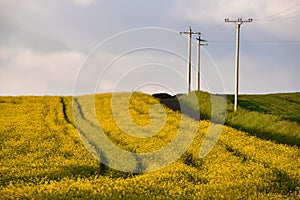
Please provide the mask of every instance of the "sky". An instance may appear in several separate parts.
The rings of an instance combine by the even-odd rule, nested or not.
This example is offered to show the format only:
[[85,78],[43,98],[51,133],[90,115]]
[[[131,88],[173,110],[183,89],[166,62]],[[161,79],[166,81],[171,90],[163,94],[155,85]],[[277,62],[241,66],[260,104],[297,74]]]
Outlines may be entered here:
[[[300,2],[296,0],[191,0],[154,0],[150,1],[132,0],[54,0],[50,1],[42,0],[0,0],[0,95],[69,95],[123,91],[139,91],[150,93],[167,92],[173,94],[187,92],[187,35],[179,35],[180,31],[187,31],[190,25],[195,32],[201,32],[201,38],[207,40],[208,45],[200,47],[201,55],[201,89],[212,93],[233,94],[235,87],[235,37],[236,31],[234,23],[224,23],[224,17],[232,20],[253,18],[253,23],[242,23],[240,31],[240,52],[239,93],[248,94],[256,94],[286,92],[300,92],[300,63],[299,59],[300,41]],[[192,90],[196,89],[197,47],[196,34],[192,36]]]

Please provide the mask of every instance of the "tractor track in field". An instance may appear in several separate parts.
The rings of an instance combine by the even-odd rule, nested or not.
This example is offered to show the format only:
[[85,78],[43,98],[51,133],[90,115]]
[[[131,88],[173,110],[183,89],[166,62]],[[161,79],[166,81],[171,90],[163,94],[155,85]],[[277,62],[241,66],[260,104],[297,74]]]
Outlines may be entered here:
[[[82,129],[77,126],[74,127],[80,132],[80,136],[90,146],[93,148],[97,155],[94,155],[95,157],[100,158],[100,166],[99,170],[101,175],[105,175],[106,172],[110,170],[116,170],[109,167],[102,163],[109,163],[109,161],[104,151],[101,147],[101,145],[100,145],[93,141],[93,140],[87,132],[87,131]],[[101,129],[98,125],[96,125],[84,115],[84,112],[80,103],[77,98],[73,98],[74,102],[78,110],[78,114],[79,119],[77,120],[82,120],[89,124],[92,130],[97,132],[102,130]],[[138,156],[134,159],[136,159],[136,167],[137,171],[144,169],[142,162]],[[138,175],[140,173],[130,172],[122,172],[120,176],[121,178]]]
[[66,121],[68,123],[73,125],[67,114],[66,108],[66,104],[63,97],[60,97],[60,101],[62,105],[62,110],[64,118]]

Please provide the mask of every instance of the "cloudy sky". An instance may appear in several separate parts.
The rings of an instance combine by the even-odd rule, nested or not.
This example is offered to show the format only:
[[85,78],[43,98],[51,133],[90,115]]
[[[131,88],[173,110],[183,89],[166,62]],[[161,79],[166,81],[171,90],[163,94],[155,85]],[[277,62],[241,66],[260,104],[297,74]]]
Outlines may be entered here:
[[[68,95],[80,93],[98,93],[118,91],[142,91],[150,93],[159,92],[179,93],[186,92],[187,44],[187,35],[178,35],[178,31],[186,31],[190,25],[194,31],[201,32],[202,38],[208,40],[208,46],[201,46],[201,89],[215,93],[234,93],[235,27],[234,23],[225,23],[224,18],[236,19],[241,18],[245,19],[254,18],[253,23],[242,23],[241,30],[240,57],[240,93],[255,93],[300,92],[300,63],[299,59],[300,41],[300,2],[296,0],[192,0],[188,1],[180,0],[149,1],[133,0],[112,0],[108,1],[100,0],[39,0],[0,0],[0,95]],[[192,46],[192,61],[193,65],[192,78],[192,89],[195,89],[196,46]],[[192,43],[197,43],[194,35]]]

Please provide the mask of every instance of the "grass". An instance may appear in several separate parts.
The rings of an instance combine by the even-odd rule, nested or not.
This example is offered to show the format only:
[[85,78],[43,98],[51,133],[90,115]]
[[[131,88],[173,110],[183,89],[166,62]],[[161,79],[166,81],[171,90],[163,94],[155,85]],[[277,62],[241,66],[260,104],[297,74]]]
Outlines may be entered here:
[[[300,184],[299,158],[300,152],[299,147],[275,143],[271,141],[266,141],[225,125],[216,144],[210,153],[203,158],[199,158],[199,152],[206,137],[209,128],[219,126],[211,123],[207,120],[196,121],[169,109],[161,110],[157,107],[152,108],[156,111],[151,113],[150,108],[160,102],[149,95],[139,93],[135,93],[130,100],[129,109],[121,110],[115,113],[128,130],[144,130],[140,134],[151,133],[152,128],[165,119],[167,122],[157,134],[148,138],[135,138],[125,134],[114,120],[111,108],[111,94],[104,94],[96,95],[96,104],[95,109],[90,107],[86,97],[78,98],[74,103],[70,97],[0,97],[0,107],[1,111],[0,124],[0,199],[295,199],[299,198]],[[128,172],[122,172],[103,165],[87,150],[81,133],[75,129],[75,120],[80,120],[84,126],[81,131],[91,128],[98,122],[106,135],[119,147],[132,152],[152,152],[168,144],[176,135],[180,123],[183,123],[183,135],[190,136],[193,125],[199,128],[194,136],[194,140],[185,153],[167,166],[152,172],[135,174]],[[127,100],[128,93],[118,93],[116,105],[122,107],[121,103]],[[143,168],[151,167],[150,163],[135,160],[134,166],[139,167],[139,163],[143,164]],[[140,125],[142,129],[138,129],[124,117],[129,115],[135,123]],[[73,116],[72,103],[83,111]],[[186,141],[184,137],[178,147],[183,146]],[[92,114],[93,109],[97,114],[97,121]],[[175,152],[170,152],[166,158]],[[148,126],[153,120],[153,125]]]
[[[225,124],[235,128],[249,133],[258,137],[286,144],[300,146],[300,93],[288,93],[284,94],[253,95],[239,95],[239,109],[235,112],[233,112],[233,95],[226,95],[227,106],[226,111]],[[196,91],[199,101],[199,106],[194,102],[189,101],[190,97],[186,95],[180,97],[184,104],[195,110],[200,110],[201,115],[208,119],[211,119],[211,98],[214,98],[218,95],[210,95],[209,93]]]
[[[300,93],[287,93],[285,94],[280,94],[258,95],[241,95],[239,99],[239,103],[240,107],[244,108],[251,111],[254,111],[266,114],[276,115],[282,118],[282,119],[296,122],[300,125]],[[228,96],[230,97],[228,98],[233,100],[233,96]]]

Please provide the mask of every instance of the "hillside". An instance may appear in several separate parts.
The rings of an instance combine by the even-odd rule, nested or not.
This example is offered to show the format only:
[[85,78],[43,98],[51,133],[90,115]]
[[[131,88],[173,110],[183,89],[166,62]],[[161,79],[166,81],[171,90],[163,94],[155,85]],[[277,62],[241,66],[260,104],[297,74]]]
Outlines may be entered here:
[[237,112],[233,112],[233,95],[222,96],[214,95],[204,92],[192,92],[197,95],[200,107],[198,106],[198,102],[192,101],[190,95],[185,95],[180,97],[183,105],[189,107],[190,109],[200,111],[202,118],[211,119],[211,100],[218,98],[226,98],[227,103],[226,110],[225,124],[232,127],[246,132],[255,136],[281,143],[292,145],[300,146],[300,93],[273,94],[263,95],[239,95],[239,108]]
[[[300,150],[298,146],[285,145],[259,138],[227,126],[224,126],[215,146],[209,154],[203,158],[199,158],[199,152],[207,134],[208,129],[217,129],[220,125],[213,125],[207,120],[196,121],[166,107],[159,106],[159,100],[149,95],[140,93],[108,93],[92,96],[71,97],[0,97],[0,142],[1,146],[0,157],[1,161],[0,178],[1,187],[0,194],[0,199],[55,199],[59,198],[92,199],[164,199],[169,198],[176,199],[180,198],[189,199],[236,199],[240,198],[257,199],[288,199],[299,198],[300,182],[299,160]],[[174,151],[174,146],[170,146],[171,151],[165,151],[162,157],[151,162],[146,156],[144,161],[138,156],[128,158],[131,162],[118,163],[118,159],[114,160],[117,155],[113,148],[111,153],[105,152],[107,143],[99,139],[100,127],[107,138],[117,146],[128,152],[139,154],[155,152],[170,144],[176,139],[178,150]],[[122,172],[103,165],[96,158],[123,169],[128,172]],[[290,120],[293,114],[281,111],[283,116],[279,119]],[[181,151],[186,145],[192,139],[187,152],[180,156]],[[275,112],[275,108],[262,107],[270,113]],[[158,169],[174,159],[176,160],[163,168]],[[112,104],[112,96],[116,97]],[[147,170],[151,172],[139,173]]]

